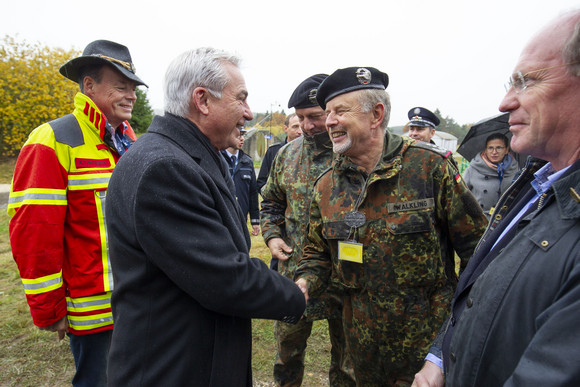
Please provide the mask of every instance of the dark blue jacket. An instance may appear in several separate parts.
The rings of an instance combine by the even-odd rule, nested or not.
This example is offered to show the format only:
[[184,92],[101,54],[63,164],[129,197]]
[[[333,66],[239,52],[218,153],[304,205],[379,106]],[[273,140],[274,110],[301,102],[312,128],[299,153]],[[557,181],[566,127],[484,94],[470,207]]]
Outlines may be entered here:
[[546,163],[536,159],[529,162],[520,176],[502,197],[488,227],[467,267],[460,277],[451,308],[452,312],[447,325],[439,334],[431,350],[435,355],[443,347],[447,386],[580,386],[580,348],[577,344],[580,340],[580,225],[580,160],[572,165],[551,187],[538,206],[534,205],[510,231],[493,247],[500,234],[535,193],[530,184],[534,172]]
[[236,190],[236,194],[238,202],[246,219],[247,219],[248,213],[250,214],[250,221],[252,225],[256,225],[260,224],[259,217],[258,190],[256,183],[256,177],[252,158],[240,149],[238,154],[239,160],[235,170],[232,174],[232,162],[228,153],[224,150],[220,152],[226,161],[229,168],[230,176],[232,176]]

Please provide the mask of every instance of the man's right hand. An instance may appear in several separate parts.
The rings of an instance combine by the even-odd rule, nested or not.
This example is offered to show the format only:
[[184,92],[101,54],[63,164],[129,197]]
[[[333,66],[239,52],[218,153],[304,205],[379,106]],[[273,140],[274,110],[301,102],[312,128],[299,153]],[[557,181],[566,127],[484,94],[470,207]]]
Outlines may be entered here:
[[57,332],[58,334],[58,339],[59,341],[63,339],[65,335],[68,330],[68,321],[66,317],[66,316],[54,323],[48,326],[43,327],[39,327],[40,330],[50,331],[53,332]]
[[416,374],[413,382],[412,387],[443,387],[445,384],[443,374],[440,367],[430,361],[426,361],[423,367],[420,372]]
[[289,254],[291,254],[293,250],[286,244],[282,238],[271,238],[267,244],[273,258],[276,258],[282,261],[285,261],[289,259]]

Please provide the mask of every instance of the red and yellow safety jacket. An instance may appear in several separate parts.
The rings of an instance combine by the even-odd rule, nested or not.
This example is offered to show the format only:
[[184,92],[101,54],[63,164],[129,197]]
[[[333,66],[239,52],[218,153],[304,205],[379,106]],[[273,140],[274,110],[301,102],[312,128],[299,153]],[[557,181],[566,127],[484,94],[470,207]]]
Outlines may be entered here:
[[[119,156],[106,145],[103,139],[107,131],[106,118],[89,97],[79,92],[74,99],[75,110],[70,114],[40,126],[33,131],[21,151],[16,164],[9,200],[8,213],[11,217],[9,229],[12,252],[19,269],[33,320],[37,326],[49,326],[67,315],[70,333],[81,335],[112,329],[113,321],[110,302],[113,280],[107,246],[107,233],[105,221],[105,198],[110,176]],[[135,141],[135,136],[128,122],[121,124],[125,135]]]

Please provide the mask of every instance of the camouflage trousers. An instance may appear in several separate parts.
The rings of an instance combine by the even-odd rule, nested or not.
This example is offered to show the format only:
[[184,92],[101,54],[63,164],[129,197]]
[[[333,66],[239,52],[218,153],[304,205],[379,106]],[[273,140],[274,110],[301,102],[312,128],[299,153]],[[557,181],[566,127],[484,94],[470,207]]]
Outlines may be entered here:
[[[343,317],[345,332],[345,337],[353,363],[357,386],[371,387],[386,386],[411,386],[415,375],[423,365],[423,359],[436,332],[430,328],[427,322],[429,318],[422,314],[418,315],[412,315],[403,313],[394,319],[391,305],[381,305],[376,298],[372,298],[364,294],[344,296]],[[419,318],[427,321],[421,322],[415,321]],[[429,307],[424,313],[429,314]]]
[[[303,380],[305,351],[308,339],[311,333],[313,322],[303,319],[294,325],[278,321],[274,321],[274,335],[277,342],[277,353],[273,373],[276,386],[287,387],[301,386]],[[355,387],[353,366],[345,347],[344,331],[341,319],[329,319],[328,324],[331,347],[331,362],[329,370],[329,378],[330,386],[345,387]]]

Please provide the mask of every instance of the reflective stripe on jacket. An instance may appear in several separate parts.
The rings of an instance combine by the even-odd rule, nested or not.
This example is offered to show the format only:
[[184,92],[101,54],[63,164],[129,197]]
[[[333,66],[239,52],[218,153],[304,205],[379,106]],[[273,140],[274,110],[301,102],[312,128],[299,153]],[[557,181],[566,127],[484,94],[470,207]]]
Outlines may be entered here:
[[[75,109],[73,113],[40,126],[33,131],[21,151],[16,166],[9,199],[8,213],[12,218],[10,222],[10,238],[13,256],[18,266],[34,323],[39,326],[51,325],[67,314],[71,332],[77,334],[93,333],[111,328],[113,324],[110,303],[113,280],[107,248],[107,233],[105,219],[105,198],[109,179],[119,156],[108,147],[103,140],[106,130],[106,119],[89,97],[79,93],[75,97]],[[124,123],[125,135],[134,139],[134,135],[128,123]]]

